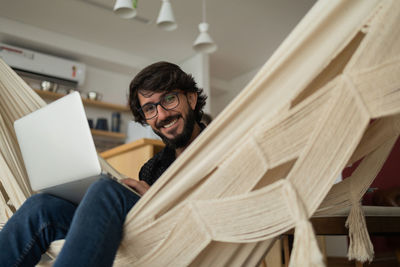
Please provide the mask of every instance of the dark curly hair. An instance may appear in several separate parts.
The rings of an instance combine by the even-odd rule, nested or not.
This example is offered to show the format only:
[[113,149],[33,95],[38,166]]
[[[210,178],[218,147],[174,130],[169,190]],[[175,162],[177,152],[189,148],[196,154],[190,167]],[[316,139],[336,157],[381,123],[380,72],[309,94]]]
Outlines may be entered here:
[[201,121],[203,114],[203,109],[206,103],[206,96],[203,91],[203,89],[199,89],[196,84],[192,75],[184,73],[179,66],[168,62],[158,62],[148,66],[138,73],[132,81],[131,81],[129,89],[129,104],[135,120],[145,126],[146,122],[140,111],[140,105],[138,97],[138,93],[141,91],[148,92],[167,92],[178,89],[187,92],[196,92],[198,96],[194,112],[195,114],[195,119],[198,123]]

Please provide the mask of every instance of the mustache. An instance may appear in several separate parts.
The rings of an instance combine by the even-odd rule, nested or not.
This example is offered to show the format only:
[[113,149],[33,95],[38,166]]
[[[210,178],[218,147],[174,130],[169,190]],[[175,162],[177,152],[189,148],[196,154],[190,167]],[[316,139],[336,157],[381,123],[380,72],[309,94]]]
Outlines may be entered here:
[[170,116],[163,120],[159,122],[157,122],[155,126],[158,128],[160,128],[181,117],[180,115],[173,115],[175,116]]

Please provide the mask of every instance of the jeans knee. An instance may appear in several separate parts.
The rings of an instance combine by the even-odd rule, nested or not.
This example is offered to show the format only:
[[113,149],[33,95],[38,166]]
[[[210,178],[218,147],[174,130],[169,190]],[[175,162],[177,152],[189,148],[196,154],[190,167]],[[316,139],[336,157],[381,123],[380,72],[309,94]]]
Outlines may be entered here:
[[33,209],[40,209],[45,208],[47,209],[49,207],[54,206],[54,204],[58,202],[56,197],[48,194],[43,193],[40,193],[33,195],[27,199],[24,205],[26,205]]
[[69,211],[73,212],[75,208],[75,205],[63,199],[44,193],[40,193],[32,196],[27,199],[21,208],[24,208],[25,212],[32,213],[31,216],[52,217],[57,216],[57,214],[62,213]]
[[107,177],[102,177],[90,186],[84,198],[81,203],[89,204],[95,202],[103,208],[107,207],[116,210],[120,211],[120,214],[126,213],[134,204],[138,201],[139,197],[127,189],[118,182],[111,179]]

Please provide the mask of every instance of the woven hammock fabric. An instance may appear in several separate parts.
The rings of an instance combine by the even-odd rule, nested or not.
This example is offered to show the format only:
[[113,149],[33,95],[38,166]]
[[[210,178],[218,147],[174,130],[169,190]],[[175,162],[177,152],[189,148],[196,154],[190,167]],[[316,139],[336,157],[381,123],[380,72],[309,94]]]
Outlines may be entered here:
[[[395,0],[380,1],[376,0],[331,1],[324,0],[315,5],[243,91],[184,152],[130,211],[124,226],[124,236],[115,262],[115,266],[210,266],[255,266],[268,250],[275,238],[291,228],[295,228],[295,240],[290,266],[323,266],[322,260],[309,219],[314,214],[332,214],[346,207],[351,207],[348,223],[351,243],[349,257],[363,261],[371,260],[373,254],[360,204],[360,199],[382,166],[400,132],[400,19],[400,2]],[[4,221],[31,193],[11,125],[14,120],[44,105],[42,101],[2,62],[0,69],[1,137],[0,178],[2,190],[0,219]],[[359,160],[363,160],[352,176],[339,184],[333,185],[343,168]],[[106,163],[102,161],[103,168],[109,168]]]

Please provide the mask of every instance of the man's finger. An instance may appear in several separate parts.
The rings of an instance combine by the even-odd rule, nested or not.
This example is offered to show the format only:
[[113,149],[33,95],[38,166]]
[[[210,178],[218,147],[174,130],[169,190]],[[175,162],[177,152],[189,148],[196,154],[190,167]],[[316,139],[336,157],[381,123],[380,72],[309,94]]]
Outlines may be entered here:
[[143,195],[149,188],[150,187],[146,182],[142,181],[138,181],[130,178],[128,178],[120,180],[125,184],[134,189],[141,195]]

